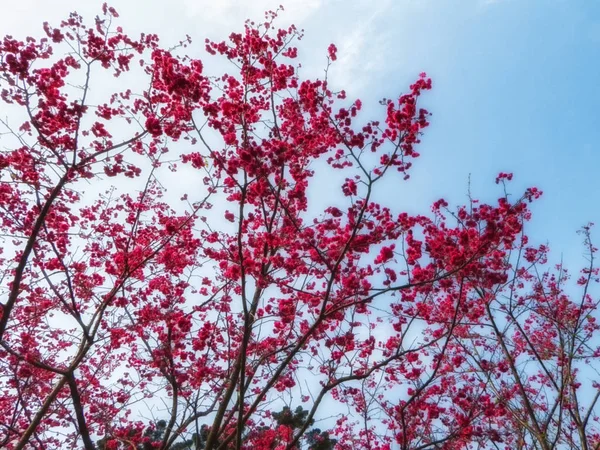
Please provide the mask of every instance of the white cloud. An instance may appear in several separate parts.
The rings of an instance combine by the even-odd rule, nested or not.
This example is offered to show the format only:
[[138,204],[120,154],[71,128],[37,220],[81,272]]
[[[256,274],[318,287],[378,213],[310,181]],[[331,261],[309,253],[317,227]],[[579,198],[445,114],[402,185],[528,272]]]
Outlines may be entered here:
[[255,0],[251,2],[240,0],[182,0],[183,5],[186,12],[189,16],[200,19],[201,21],[214,22],[221,24],[232,24],[239,26],[245,19],[258,20],[264,18],[264,12],[271,10],[276,10],[282,3],[286,12],[283,17],[283,21],[291,21],[292,17],[295,23],[301,23],[318,9],[322,6],[322,0]]
[[384,65],[383,52],[387,46],[386,42],[389,38],[389,33],[383,33],[376,28],[378,20],[392,5],[391,0],[387,0],[378,3],[374,10],[370,4],[368,10],[373,10],[362,22],[345,34],[337,41],[338,53],[338,59],[333,66],[332,71],[336,84],[343,86],[347,91],[360,90],[367,83],[369,76],[376,69],[381,70]]

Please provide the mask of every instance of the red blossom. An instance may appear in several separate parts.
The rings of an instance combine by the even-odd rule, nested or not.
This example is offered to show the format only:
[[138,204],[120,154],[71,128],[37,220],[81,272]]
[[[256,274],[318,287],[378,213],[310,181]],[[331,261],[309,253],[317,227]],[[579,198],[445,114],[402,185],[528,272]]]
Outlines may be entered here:
[[150,135],[157,137],[161,135],[163,130],[159,119],[155,117],[148,117],[145,124],[146,128]]
[[[133,38],[113,25],[119,14],[106,4],[91,25],[75,12],[56,27],[44,23],[42,39],[5,37],[0,43],[0,98],[16,112],[18,130],[4,129],[0,166],[1,301],[0,312],[0,448],[170,448],[194,445],[206,448],[382,450],[425,448],[596,448],[600,440],[597,365],[600,357],[597,285],[600,277],[589,225],[581,230],[588,265],[572,280],[565,266],[548,266],[549,248],[528,239],[529,203],[541,195],[539,188],[529,188],[519,197],[507,191],[513,174],[501,172],[495,182],[504,186],[501,199],[488,203],[471,197],[465,206],[438,199],[423,215],[402,211],[395,192],[419,158],[418,144],[431,115],[419,105],[432,82],[423,72],[405,93],[384,101],[377,116],[369,120],[361,100],[347,99],[346,91],[333,92],[330,80],[304,78],[290,59],[300,57],[294,41],[303,35],[296,27],[276,28],[277,10],[219,42],[205,41],[209,54],[232,64],[228,72],[206,78],[203,63],[185,54],[190,38],[171,49],[162,48],[153,33]],[[132,71],[140,82],[108,95],[97,89],[103,71],[115,76]],[[323,205],[322,189],[338,197]],[[337,47],[328,47],[329,62],[336,60]],[[84,82],[81,90],[73,89],[73,77]]]
[[333,61],[335,61],[337,58],[337,48],[334,44],[330,44],[328,48],[328,52],[329,58]]

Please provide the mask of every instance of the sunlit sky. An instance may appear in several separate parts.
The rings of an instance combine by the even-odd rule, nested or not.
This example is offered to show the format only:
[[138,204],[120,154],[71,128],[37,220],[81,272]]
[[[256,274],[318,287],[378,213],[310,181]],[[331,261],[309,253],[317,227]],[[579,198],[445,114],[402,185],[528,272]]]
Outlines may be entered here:
[[[286,7],[279,24],[294,23],[305,31],[300,57],[307,74],[322,74],[327,45],[337,43],[339,60],[329,74],[336,86],[345,88],[351,97],[362,99],[368,112],[376,112],[379,98],[397,96],[424,70],[434,79],[434,89],[423,98],[423,105],[433,113],[410,182],[396,186],[390,194],[415,212],[427,212],[431,202],[443,196],[455,204],[465,202],[469,173],[473,195],[492,202],[502,192],[493,182],[498,171],[513,171],[516,179],[510,190],[517,196],[526,186],[538,186],[545,194],[534,208],[534,218],[528,232],[537,243],[549,242],[557,259],[563,254],[566,261],[579,265],[583,251],[576,230],[589,221],[600,222],[600,144],[600,2],[593,0],[240,0],[116,0],[111,3],[121,14],[120,23],[127,33],[151,32],[159,34],[167,47],[189,34],[196,42],[189,52],[203,58],[204,38],[225,39],[231,31],[240,31],[246,18],[261,19],[265,10]],[[3,2],[0,17],[0,34],[40,36],[42,21],[56,23],[74,9],[90,20],[100,12],[101,0],[22,0]],[[600,231],[596,231],[596,241],[600,242]]]

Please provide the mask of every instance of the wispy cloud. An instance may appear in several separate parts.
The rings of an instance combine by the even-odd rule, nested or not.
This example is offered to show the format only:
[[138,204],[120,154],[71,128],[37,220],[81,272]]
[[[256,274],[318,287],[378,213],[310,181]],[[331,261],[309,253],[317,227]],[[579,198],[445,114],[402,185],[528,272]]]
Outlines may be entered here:
[[286,12],[282,19],[284,22],[293,21],[298,24],[302,22],[314,13],[322,6],[324,0],[255,0],[250,2],[235,0],[221,0],[217,1],[209,0],[183,0],[184,7],[189,16],[196,17],[200,17],[209,22],[215,21],[221,24],[232,24],[239,25],[240,21],[247,19],[258,20],[262,18],[265,11],[277,9],[282,3]]
[[389,35],[376,30],[377,19],[389,9],[393,3],[389,0],[378,3],[374,10],[359,25],[342,36],[338,41],[339,58],[334,65],[333,72],[335,76],[335,81],[349,90],[361,90],[368,81],[368,75],[376,68],[381,69],[384,64],[384,59],[381,51],[386,48]]

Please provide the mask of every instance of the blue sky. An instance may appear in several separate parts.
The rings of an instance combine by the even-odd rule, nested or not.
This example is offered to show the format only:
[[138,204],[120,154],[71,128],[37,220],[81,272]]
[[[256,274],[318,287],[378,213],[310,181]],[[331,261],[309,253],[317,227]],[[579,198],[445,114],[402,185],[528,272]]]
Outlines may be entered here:
[[[562,251],[567,262],[581,263],[582,246],[575,230],[590,220],[600,224],[600,176],[600,62],[600,2],[593,0],[305,0],[195,0],[148,1],[118,0],[111,2],[121,13],[121,26],[132,32],[156,32],[169,44],[188,34],[195,38],[196,49],[202,49],[204,37],[219,39],[240,28],[245,18],[261,19],[263,11],[282,3],[286,9],[280,23],[294,22],[306,30],[301,56],[307,75],[320,74],[325,62],[326,46],[333,41],[339,46],[339,60],[330,74],[337,84],[362,100],[368,110],[376,111],[378,99],[399,94],[423,70],[433,78],[434,88],[422,101],[433,114],[420,151],[422,156],[415,164],[411,181],[390,194],[402,199],[409,210],[427,212],[430,203],[441,196],[459,204],[466,200],[467,175],[471,174],[473,195],[492,201],[502,192],[493,182],[498,171],[513,171],[516,177],[511,189],[517,195],[527,186],[537,186],[546,193],[534,208],[534,219],[528,231],[536,242],[549,242],[557,258]],[[22,0],[4,5],[0,19],[0,34],[40,34],[42,21],[56,22],[74,9],[91,19],[99,12],[101,1],[43,0]]]

